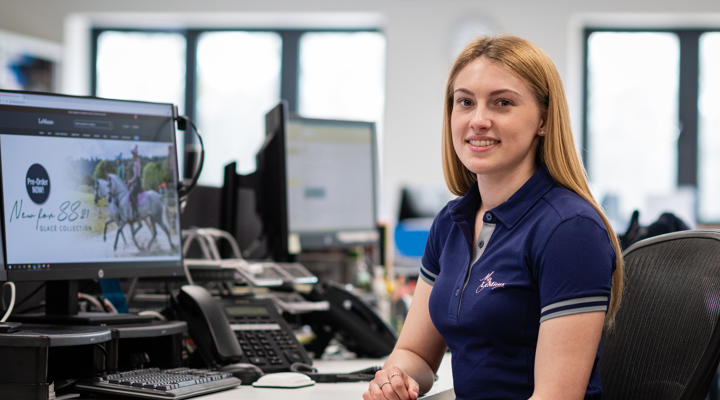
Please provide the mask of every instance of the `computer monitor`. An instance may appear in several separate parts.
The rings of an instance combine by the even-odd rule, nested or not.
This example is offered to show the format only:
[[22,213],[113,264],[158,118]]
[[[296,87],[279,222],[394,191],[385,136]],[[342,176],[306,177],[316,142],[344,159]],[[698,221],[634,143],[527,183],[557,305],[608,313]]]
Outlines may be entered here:
[[375,125],[371,122],[306,118],[288,114],[286,104],[282,102],[266,114],[266,139],[257,156],[256,187],[257,207],[271,256],[277,261],[284,261],[305,250],[312,250],[377,244],[379,235],[376,225],[377,218],[376,205],[376,154]]
[[[183,274],[177,188],[178,177],[175,137],[175,107],[169,104],[0,90],[0,184],[2,195],[2,264],[0,280],[19,281],[46,281],[46,314],[73,318],[77,313],[77,281],[82,279],[179,276]],[[142,178],[136,208],[131,204],[132,188],[128,181],[139,171]]]

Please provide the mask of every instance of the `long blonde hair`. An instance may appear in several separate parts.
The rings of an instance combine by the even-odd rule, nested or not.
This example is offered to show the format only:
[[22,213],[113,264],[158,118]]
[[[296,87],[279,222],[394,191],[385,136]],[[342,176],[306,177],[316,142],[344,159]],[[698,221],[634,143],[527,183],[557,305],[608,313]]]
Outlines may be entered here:
[[536,163],[545,166],[555,181],[579,195],[594,207],[602,219],[616,252],[616,268],[613,274],[610,303],[606,321],[611,326],[621,302],[623,287],[623,265],[622,252],[619,241],[603,211],[591,194],[587,181],[585,170],[577,154],[572,133],[567,103],[561,79],[553,62],[539,47],[524,39],[509,35],[502,35],[494,37],[482,37],[473,41],[462,51],[453,64],[446,86],[443,125],[442,149],[443,170],[447,186],[454,195],[462,196],[476,183],[476,176],[463,165],[454,150],[452,141],[451,120],[455,79],[460,71],[471,62],[482,56],[503,65],[529,84],[541,109],[545,115],[545,136],[541,137],[537,150]]

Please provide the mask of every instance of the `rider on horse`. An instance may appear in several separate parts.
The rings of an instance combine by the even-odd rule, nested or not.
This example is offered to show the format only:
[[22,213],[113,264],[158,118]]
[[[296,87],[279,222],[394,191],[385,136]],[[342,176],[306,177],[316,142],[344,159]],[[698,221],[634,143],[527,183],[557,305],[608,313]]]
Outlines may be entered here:
[[142,192],[141,175],[141,168],[140,159],[138,153],[138,147],[136,144],[131,150],[133,161],[132,169],[133,175],[128,184],[130,192],[130,200],[132,208],[132,219],[134,220],[138,218],[138,195]]

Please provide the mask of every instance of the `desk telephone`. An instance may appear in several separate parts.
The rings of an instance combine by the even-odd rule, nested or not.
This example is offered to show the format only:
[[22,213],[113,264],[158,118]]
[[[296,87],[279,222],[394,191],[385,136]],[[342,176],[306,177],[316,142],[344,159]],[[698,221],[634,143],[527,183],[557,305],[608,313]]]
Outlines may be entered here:
[[313,331],[316,335],[316,339],[308,345],[308,349],[316,354],[322,354],[329,343],[333,338],[339,341],[348,349],[361,357],[370,357],[374,358],[385,357],[391,353],[397,340],[397,334],[393,328],[388,325],[360,298],[344,288],[341,284],[330,282],[320,282],[314,286],[312,291],[304,297],[311,301],[328,301],[330,310],[309,313],[301,315],[303,322],[311,326]]
[[193,285],[184,285],[173,298],[174,306],[181,318],[187,321],[190,334],[197,346],[197,350],[207,366],[218,367],[233,363],[250,363],[256,365],[265,372],[290,371],[290,365],[297,362],[311,365],[312,361],[295,337],[293,332],[283,318],[275,309],[272,300],[241,297],[229,297],[221,298],[213,297],[204,287]]

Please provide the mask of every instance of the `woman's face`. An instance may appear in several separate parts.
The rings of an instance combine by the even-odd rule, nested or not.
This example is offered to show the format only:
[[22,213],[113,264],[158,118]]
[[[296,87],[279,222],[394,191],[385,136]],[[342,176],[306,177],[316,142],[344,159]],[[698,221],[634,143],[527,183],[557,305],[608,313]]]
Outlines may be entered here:
[[500,64],[480,56],[463,68],[456,77],[453,89],[453,106],[451,116],[451,128],[454,149],[463,165],[480,178],[482,175],[501,177],[516,173],[533,174],[535,167],[535,153],[538,142],[538,134],[544,126],[543,115],[529,85]]

